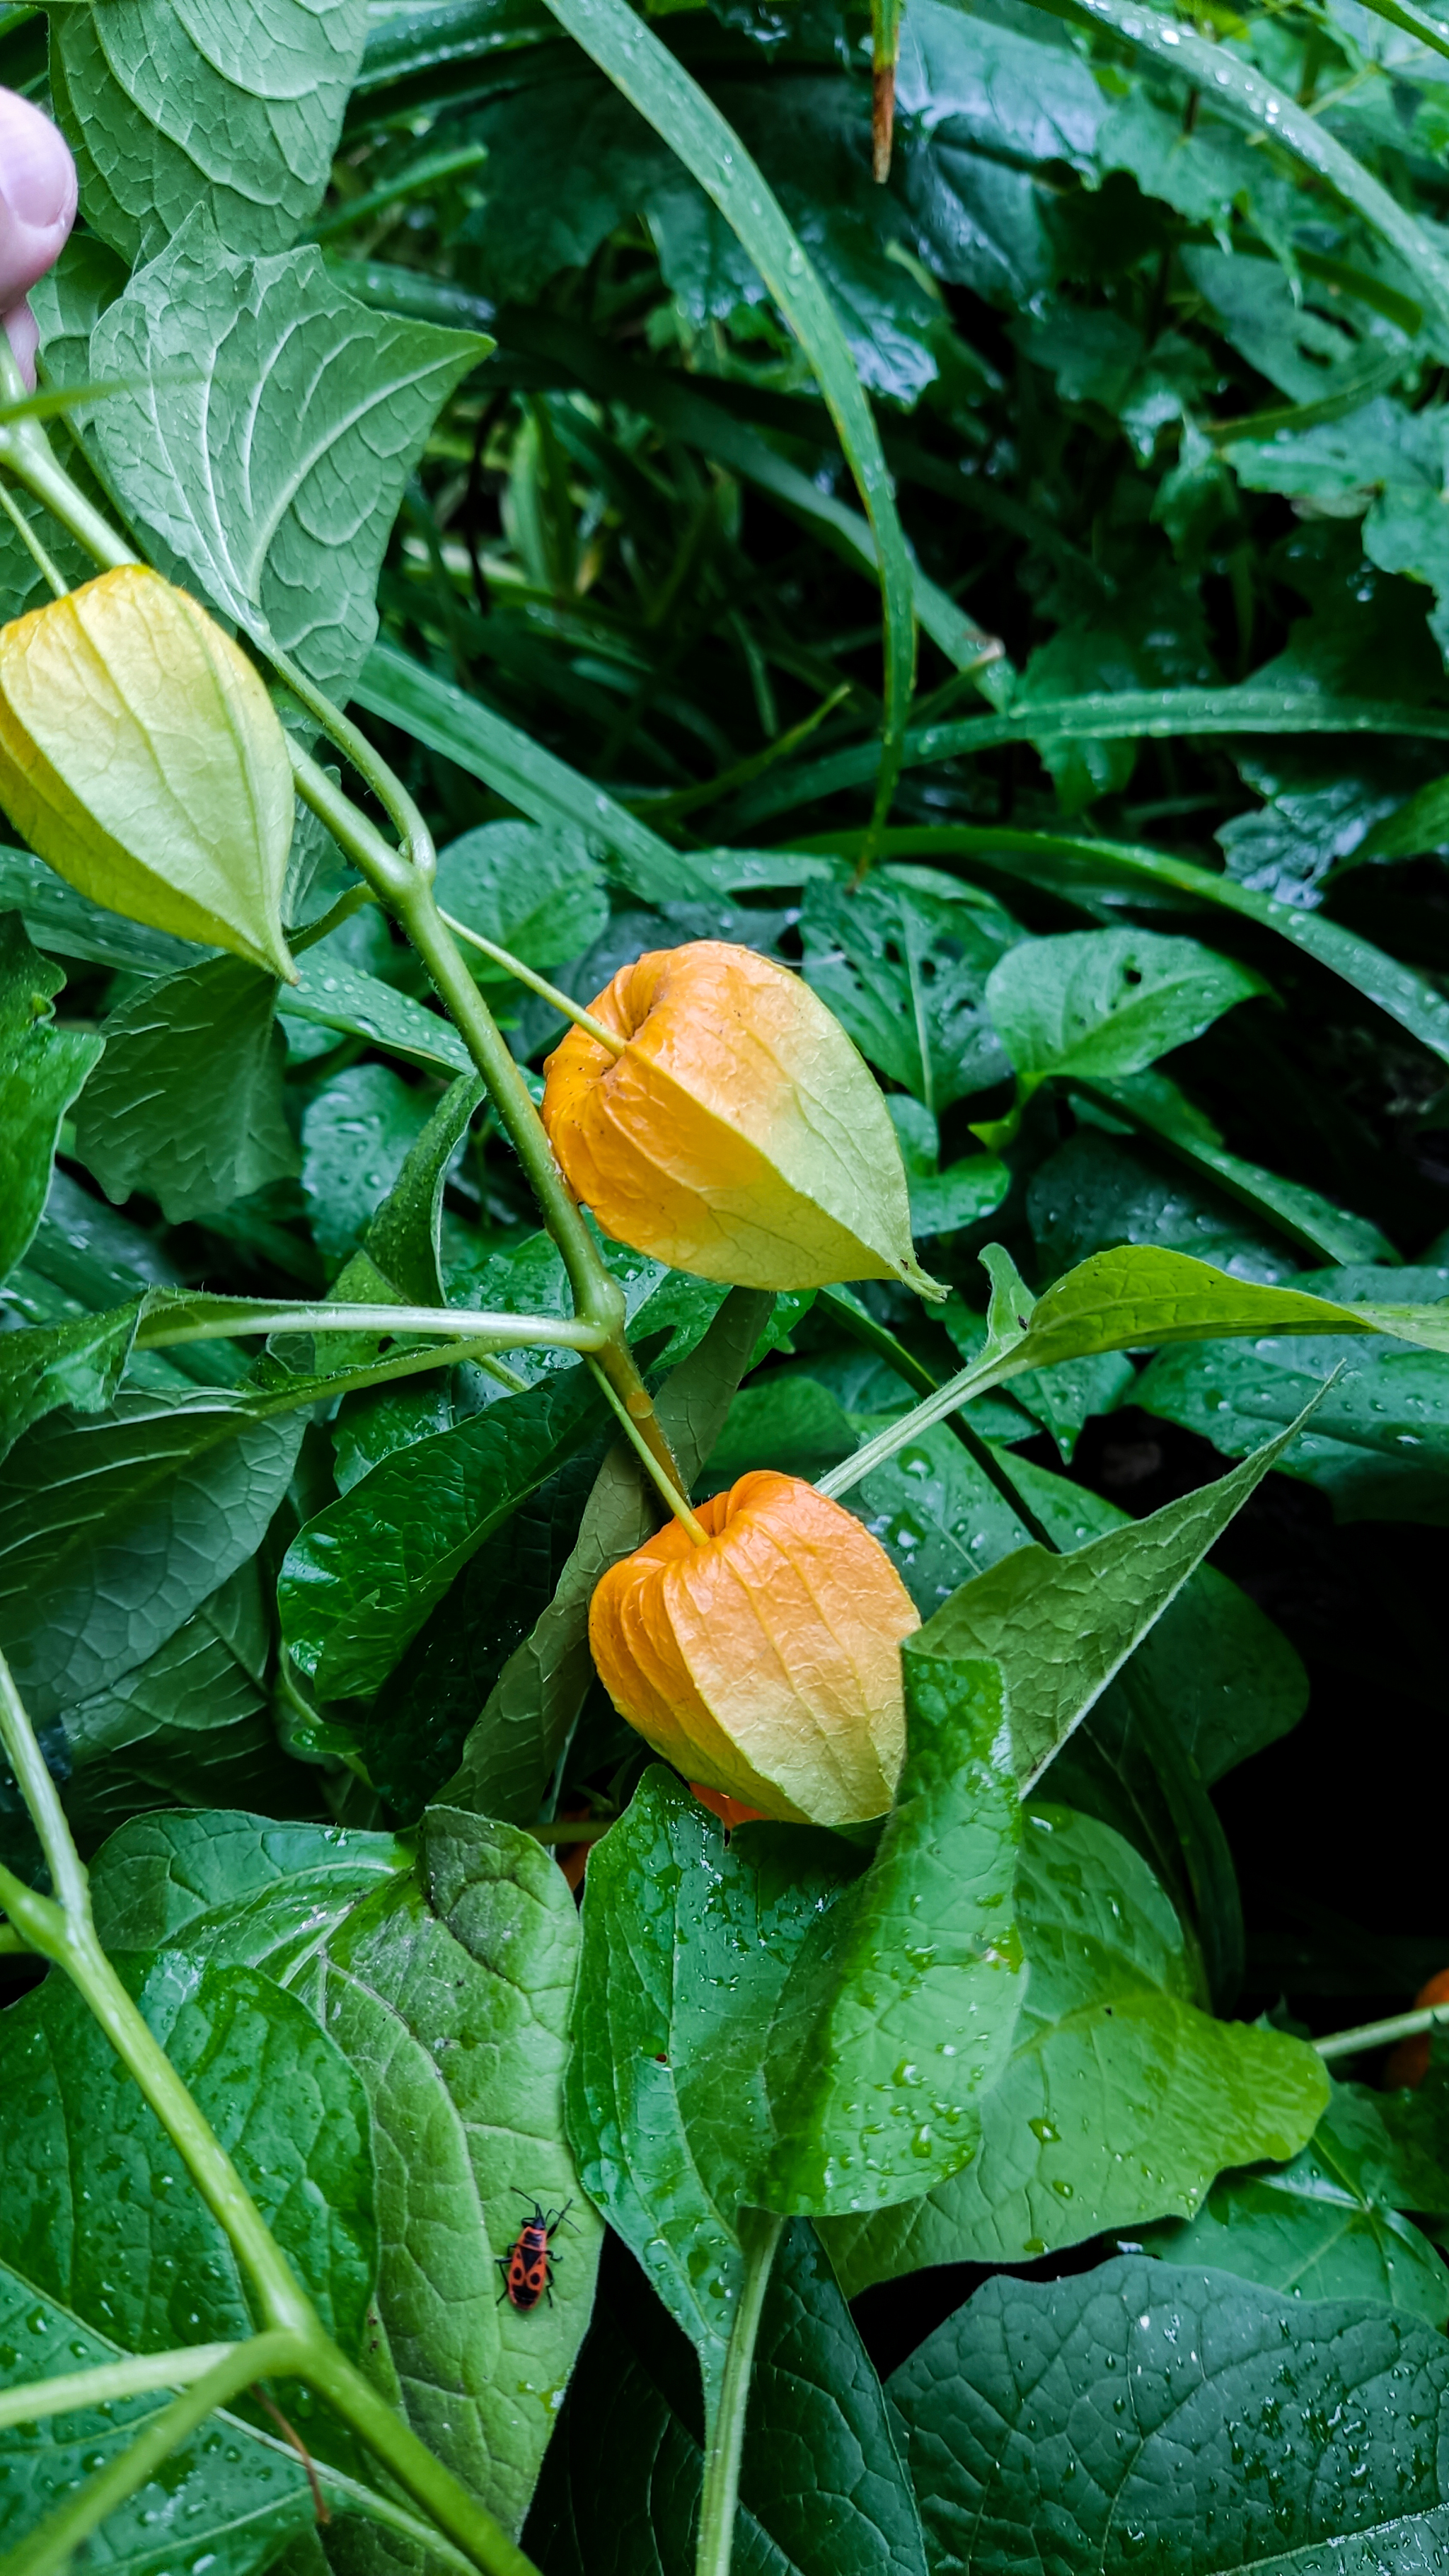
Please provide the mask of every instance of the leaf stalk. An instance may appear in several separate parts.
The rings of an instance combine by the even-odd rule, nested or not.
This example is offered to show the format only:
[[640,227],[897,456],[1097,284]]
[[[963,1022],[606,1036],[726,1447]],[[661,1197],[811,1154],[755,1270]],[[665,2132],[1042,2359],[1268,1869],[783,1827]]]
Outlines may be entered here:
[[739,2232],[745,2267],[727,2350],[717,2406],[707,2432],[695,2576],[729,2576],[738,2498],[740,2468],[754,2354],[768,2281],[785,2222],[771,2213],[742,2210],[739,2214]]

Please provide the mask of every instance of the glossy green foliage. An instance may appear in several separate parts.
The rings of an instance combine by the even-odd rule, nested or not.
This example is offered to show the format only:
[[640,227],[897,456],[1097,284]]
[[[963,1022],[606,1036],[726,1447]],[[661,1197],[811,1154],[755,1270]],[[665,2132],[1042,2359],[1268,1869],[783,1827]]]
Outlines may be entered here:
[[[302,2463],[272,2436],[233,2420],[210,2426],[171,2456],[109,2522],[108,2543],[136,2576],[162,2576],[179,2546],[198,2547],[228,2576],[252,2576],[310,2528],[316,2510]],[[164,2392],[0,2432],[0,2542],[15,2549],[62,2491],[116,2459],[169,2400]],[[45,2295],[27,2272],[0,2262],[0,2333],[4,2349],[23,2355],[27,2374],[43,2379],[114,2361],[126,2349],[123,2335],[83,2321],[63,2299]]]
[[121,1204],[139,1187],[155,1198],[172,1224],[217,1212],[298,1169],[298,1152],[286,1123],[282,1093],[284,1046],[274,1020],[272,981],[242,962],[219,957],[149,989],[121,1007],[105,1026],[106,1057],[89,1087],[77,1120],[77,1151],[114,1202]]
[[[650,1771],[624,1823],[593,1862],[588,1893],[576,2050],[569,2076],[569,2128],[583,2180],[696,2344],[711,2402],[717,2397],[731,2307],[743,2275],[737,2226],[742,2206],[844,2211],[904,2199],[929,2171],[951,2172],[974,2150],[977,2096],[999,2073],[1021,2003],[1021,1950],[1009,1909],[1020,1825],[994,1667],[944,1667],[915,1689],[907,1769],[876,1854],[864,1869],[841,1838],[765,1826],[724,1843],[710,1817],[661,1769]],[[936,1940],[922,1948],[911,1931],[930,1883]],[[682,1982],[671,1971],[677,1948],[692,1962]]]
[[61,1118],[95,1066],[102,1047],[97,1037],[55,1029],[52,999],[64,981],[59,971],[33,948],[18,914],[0,916],[0,1205],[0,1276],[9,1271],[26,1251],[44,1207]]
[[1062,1808],[1034,1805],[1027,1812],[1016,1889],[1016,1915],[1031,1974],[1018,2035],[1007,2070],[982,2106],[981,2143],[971,2163],[920,2201],[871,2219],[831,2221],[826,2239],[847,2291],[936,2262],[1020,2262],[1110,2228],[1126,2233],[1170,2204],[1193,2209],[1223,2165],[1285,2158],[1312,2132],[1329,2090],[1322,2064],[1300,2041],[1214,2020],[1201,2010],[1178,1918],[1144,1863],[1109,1829]]
[[[734,2563],[778,2576],[926,2576],[925,2542],[880,2385],[820,2245],[806,2222],[795,2221],[785,2233],[766,2294],[743,2451]],[[616,2258],[603,2275],[594,2318],[524,2537],[544,2576],[689,2576],[697,2532],[702,2428],[687,2345],[649,2298],[637,2270]]]
[[358,329],[352,300],[331,284],[315,250],[247,260],[226,250],[199,209],[96,324],[88,358],[96,377],[125,383],[97,412],[96,434],[109,478],[169,568],[203,586],[215,606],[264,646],[274,639],[320,684],[345,695],[375,634],[373,598],[378,563],[406,477],[443,398],[487,350],[479,338],[404,322]]
[[947,2321],[892,2379],[889,2392],[910,2465],[928,2496],[925,2517],[935,2567],[1014,2570],[1032,2529],[1051,2517],[1068,2563],[1117,2571],[1143,2559],[1190,2564],[1191,2533],[1212,2499],[1220,2519],[1217,2551],[1234,2568],[1271,2567],[1288,2547],[1309,2564],[1356,2557],[1400,2568],[1440,2546],[1446,2513],[1438,2439],[1447,2383],[1443,2337],[1388,2308],[1331,2300],[1301,2304],[1228,2275],[1134,2259],[1108,2263],[1086,2277],[1045,2284],[999,2280]]
[[[1332,2098],[1303,2152],[1278,2170],[1222,2175],[1191,2222],[1149,2231],[1149,2249],[1175,2263],[1200,2262],[1303,2298],[1373,2299],[1442,2327],[1449,2318],[1449,2285],[1438,2249],[1403,2211],[1420,2206],[1426,2182],[1419,2159],[1404,2153],[1373,2091],[1351,2085],[1334,2087]],[[1441,2171],[1429,2175],[1430,2223],[1443,2227],[1437,2201],[1449,2195]]]
[[[79,1996],[55,1975],[6,2014],[3,2021],[4,2259],[87,2324],[131,2350],[163,2350],[188,2341],[233,2340],[249,2330],[238,2266],[214,2219],[176,2169],[176,2152]],[[159,1956],[131,1953],[130,1980],[147,2023],[162,2037],[319,2305],[350,2350],[360,2341],[378,2256],[369,2117],[360,2078],[302,2004],[248,1966],[211,1966],[179,1947]],[[101,2200],[81,2178],[110,2156],[126,2183]]]
[[[1442,2065],[1408,2092],[1375,2050],[1322,2062],[1303,2036],[1402,2013],[1445,1958],[1437,1909],[1449,1359],[1445,447],[1444,30],[1412,0],[1169,19],[1118,0],[1073,8],[479,0],[362,16],[350,0],[91,0],[0,28],[0,82],[55,105],[80,162],[82,222],[35,300],[48,435],[120,536],[236,632],[296,737],[384,829],[390,805],[296,689],[345,701],[432,833],[443,908],[585,1005],[643,952],[725,939],[803,974],[886,1096],[938,1309],[869,1282],[772,1301],[598,1246],[683,1487],[698,1499],[761,1469],[824,1482],[886,1548],[925,1623],[904,1654],[911,1760],[880,1835],[716,1822],[596,1688],[586,1632],[594,1585],[659,1526],[660,1501],[576,1352],[561,1210],[541,1210],[460,1025],[486,1002],[534,1100],[562,1018],[464,940],[459,1018],[332,836],[299,804],[283,904],[296,985],[101,910],[22,848],[0,858],[0,1634],[91,1877],[98,1929],[376,2393],[555,2576],[691,2576],[733,2321],[773,2214],[784,2220],[745,2410],[734,2576],[1427,2569],[1449,2548],[1439,2485],[1449,2168]],[[25,2378],[243,2326],[238,2266],[71,1987],[33,1971],[0,1935],[0,2554],[28,2576],[40,2521],[168,2401],[7,2424]],[[334,2520],[320,2533],[298,2455],[245,2396],[106,2518],[88,2554],[148,2576],[421,2576],[462,2563],[335,2415],[285,2386]],[[554,2213],[552,2303],[511,2304],[499,2266],[533,2202]],[[21,529],[0,520],[0,624],[47,596]],[[899,54],[890,170],[873,177],[871,31]],[[462,1360],[423,1324],[533,1317],[532,1340]],[[44,1886],[44,1856],[0,1761],[0,1862]],[[9,496],[73,588],[91,564],[7,467]]]

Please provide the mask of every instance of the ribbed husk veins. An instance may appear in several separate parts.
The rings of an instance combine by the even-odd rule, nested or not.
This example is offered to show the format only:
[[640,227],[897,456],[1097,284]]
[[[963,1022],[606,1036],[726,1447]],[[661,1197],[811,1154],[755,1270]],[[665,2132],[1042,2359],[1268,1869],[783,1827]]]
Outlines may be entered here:
[[676,1520],[606,1574],[592,1597],[589,1638],[598,1672],[617,1709],[661,1755],[692,1780],[773,1818],[837,1826],[871,1819],[889,1808],[904,1754],[905,1728],[900,1645],[920,1625],[916,1609],[885,1551],[852,1515],[799,1479],[764,1470],[747,1475],[698,1510],[709,1543],[700,1547]]
[[243,652],[193,599],[139,564],[115,569],[0,630],[0,804],[34,850],[79,891],[114,912],[182,938],[231,950],[273,973],[293,977],[279,910],[293,827],[293,788],[285,736],[262,680]]
[[809,987],[783,967],[745,948],[708,940],[648,954],[618,972],[589,1008],[628,1044],[617,1058],[584,1029],[572,1028],[547,1063],[543,1118],[569,1186],[609,1235],[635,1249],[708,1279],[764,1289],[798,1290],[865,1277],[899,1277],[926,1295],[941,1294],[913,1258],[906,1180],[895,1133],[876,1083],[841,1026]]

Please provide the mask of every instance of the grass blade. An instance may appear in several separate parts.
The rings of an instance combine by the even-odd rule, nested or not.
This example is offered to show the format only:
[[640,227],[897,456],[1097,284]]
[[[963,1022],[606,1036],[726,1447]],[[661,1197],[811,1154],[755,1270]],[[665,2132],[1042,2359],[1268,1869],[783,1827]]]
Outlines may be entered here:
[[885,727],[878,755],[875,817],[885,819],[900,766],[914,673],[915,627],[912,568],[880,437],[833,306],[764,176],[731,127],[685,69],[624,0],[547,0],[555,17],[662,137],[700,184],[743,244],[814,369],[874,533],[884,613]]

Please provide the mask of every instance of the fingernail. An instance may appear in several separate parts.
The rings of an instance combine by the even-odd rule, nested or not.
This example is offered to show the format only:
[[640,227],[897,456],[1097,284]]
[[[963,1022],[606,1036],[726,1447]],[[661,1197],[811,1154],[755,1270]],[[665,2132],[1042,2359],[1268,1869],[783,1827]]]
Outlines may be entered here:
[[13,97],[0,99],[0,195],[16,220],[31,230],[46,231],[61,222],[73,208],[76,184],[74,166],[63,138],[52,124],[25,101]]

